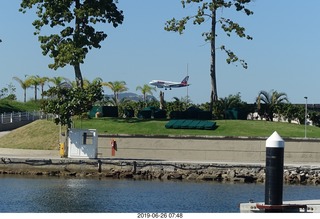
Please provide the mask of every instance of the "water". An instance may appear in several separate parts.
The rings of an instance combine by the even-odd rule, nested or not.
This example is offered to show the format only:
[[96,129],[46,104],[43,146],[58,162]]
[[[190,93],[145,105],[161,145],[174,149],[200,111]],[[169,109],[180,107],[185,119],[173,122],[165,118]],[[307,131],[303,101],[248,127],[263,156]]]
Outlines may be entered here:
[[[62,178],[48,177],[28,177],[0,175],[0,213],[69,213],[83,212],[90,213],[123,213],[156,212],[195,213],[226,213],[239,212],[239,203],[247,202],[251,199],[257,202],[264,202],[264,184],[233,184],[213,182],[192,182],[170,181],[145,181],[105,179]],[[283,193],[283,200],[295,200],[320,199],[320,188],[317,186],[311,186],[285,185]]]

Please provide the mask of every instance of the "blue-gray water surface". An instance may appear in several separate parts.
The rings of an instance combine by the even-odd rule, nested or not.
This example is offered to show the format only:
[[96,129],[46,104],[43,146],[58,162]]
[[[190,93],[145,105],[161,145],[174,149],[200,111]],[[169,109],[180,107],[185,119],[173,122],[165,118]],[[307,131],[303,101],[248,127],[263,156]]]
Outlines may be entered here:
[[[0,213],[65,213],[74,212],[97,213],[101,212],[108,213],[123,213],[156,212],[195,213],[226,213],[239,212],[239,204],[247,202],[251,199],[257,202],[264,202],[264,184],[238,184],[211,182],[169,181],[158,181],[130,180],[74,178],[39,177],[35,177],[0,175]],[[283,191],[283,200],[295,200],[320,199],[320,188],[316,186],[285,185]]]

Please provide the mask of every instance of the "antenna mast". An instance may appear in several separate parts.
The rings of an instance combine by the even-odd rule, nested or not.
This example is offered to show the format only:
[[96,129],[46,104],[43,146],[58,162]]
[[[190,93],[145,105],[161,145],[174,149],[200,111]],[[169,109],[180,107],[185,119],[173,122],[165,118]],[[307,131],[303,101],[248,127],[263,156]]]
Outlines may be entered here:
[[[189,100],[188,89],[188,85],[187,87],[187,106],[188,104]],[[188,75],[188,62],[187,64],[187,77]],[[188,83],[188,82],[187,81],[187,83]]]

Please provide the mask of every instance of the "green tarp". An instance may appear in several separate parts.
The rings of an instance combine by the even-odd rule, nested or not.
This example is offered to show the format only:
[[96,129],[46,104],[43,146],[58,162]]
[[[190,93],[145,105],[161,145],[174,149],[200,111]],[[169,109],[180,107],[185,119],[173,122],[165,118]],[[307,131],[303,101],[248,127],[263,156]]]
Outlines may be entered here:
[[166,128],[183,129],[203,129],[210,130],[215,129],[216,126],[216,122],[209,121],[205,120],[170,120],[165,126]]

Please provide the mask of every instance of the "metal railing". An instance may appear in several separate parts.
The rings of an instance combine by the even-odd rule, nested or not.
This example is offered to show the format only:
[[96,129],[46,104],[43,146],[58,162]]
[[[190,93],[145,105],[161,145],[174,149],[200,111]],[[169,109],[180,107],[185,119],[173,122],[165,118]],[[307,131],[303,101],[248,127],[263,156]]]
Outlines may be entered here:
[[26,121],[32,121],[40,119],[51,119],[55,116],[52,114],[47,114],[43,112],[39,111],[35,111],[31,112],[20,112],[2,113],[0,116],[0,124],[15,123],[15,122]]

